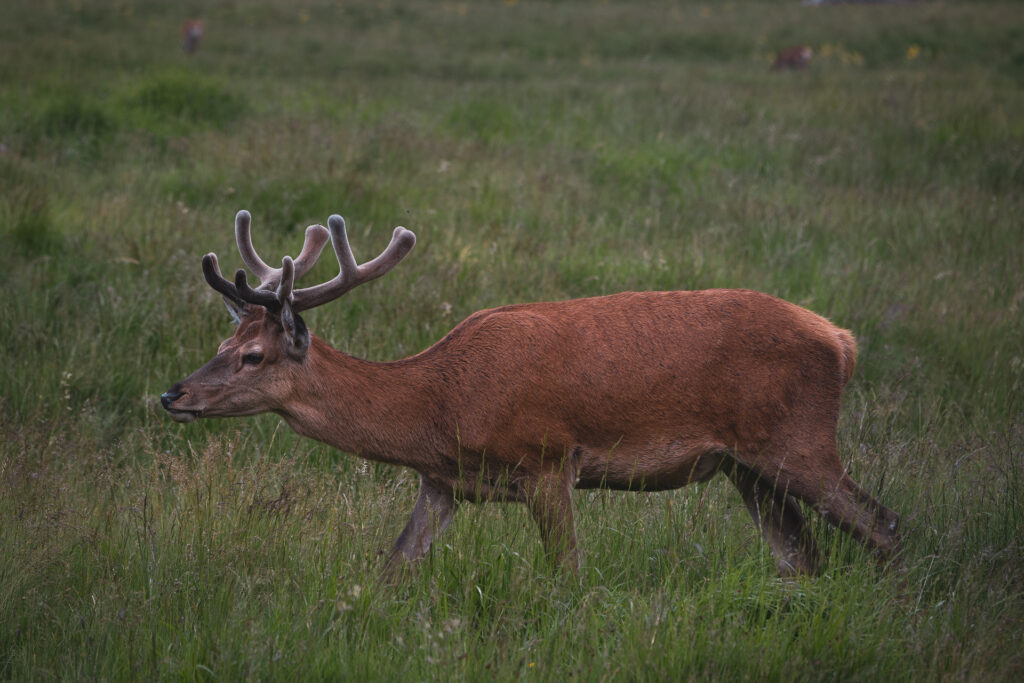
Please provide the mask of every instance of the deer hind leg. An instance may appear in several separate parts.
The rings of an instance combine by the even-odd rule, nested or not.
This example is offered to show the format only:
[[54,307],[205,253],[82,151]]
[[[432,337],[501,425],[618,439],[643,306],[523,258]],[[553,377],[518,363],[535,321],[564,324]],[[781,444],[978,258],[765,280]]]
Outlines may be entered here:
[[433,541],[449,524],[456,506],[453,492],[449,489],[441,486],[421,475],[419,494],[412,514],[407,524],[396,541],[388,559],[386,567],[387,574],[392,574],[401,567],[425,557]]
[[806,526],[797,501],[783,490],[778,489],[749,468],[736,463],[734,467],[726,469],[726,474],[739,491],[756,525],[767,542],[776,561],[780,576],[813,575],[817,573],[821,561],[817,545]]

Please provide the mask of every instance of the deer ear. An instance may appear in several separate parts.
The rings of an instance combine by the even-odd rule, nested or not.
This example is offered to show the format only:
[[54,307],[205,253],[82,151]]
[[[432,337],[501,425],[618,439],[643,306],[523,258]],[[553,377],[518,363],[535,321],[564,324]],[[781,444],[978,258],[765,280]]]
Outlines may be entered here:
[[310,341],[308,329],[300,316],[292,311],[290,303],[283,304],[280,316],[281,323],[284,330],[286,343],[288,344],[288,353],[297,359],[304,358],[308,349]]
[[240,304],[233,300],[223,295],[223,300],[228,311],[236,325],[240,325],[242,315],[244,315],[244,305]]

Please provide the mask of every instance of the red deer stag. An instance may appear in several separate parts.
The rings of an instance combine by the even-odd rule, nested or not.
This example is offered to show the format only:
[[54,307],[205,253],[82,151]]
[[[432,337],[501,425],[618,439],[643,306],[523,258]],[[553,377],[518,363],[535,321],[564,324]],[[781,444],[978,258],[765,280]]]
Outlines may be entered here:
[[559,302],[519,304],[476,312],[426,351],[395,362],[369,362],[339,352],[308,331],[299,313],[337,298],[392,269],[414,247],[415,234],[398,226],[386,251],[362,266],[355,262],[340,215],[327,222],[341,271],[331,281],[297,290],[293,282],[311,269],[329,237],[322,225],[309,226],[300,256],[272,269],[257,255],[250,238],[250,215],[243,210],[236,215],[236,240],[243,261],[261,281],[254,289],[240,268],[232,282],[222,276],[214,253],[201,262],[207,283],[223,296],[238,326],[209,362],[161,396],[163,406],[176,421],[277,412],[296,432],[362,457],[412,468],[421,476],[418,501],[387,562],[390,571],[424,556],[461,501],[513,501],[525,503],[539,527],[546,551],[556,564],[578,567],[571,495],[574,487],[648,491],[672,489],[724,473],[736,487],[774,555],[781,575],[816,572],[820,558],[796,500],[806,502],[885,559],[897,550],[897,515],[862,490],[844,471],[836,452],[836,428],[842,390],[853,372],[857,348],[852,334],[810,311],[765,294],[744,290],[633,292]]

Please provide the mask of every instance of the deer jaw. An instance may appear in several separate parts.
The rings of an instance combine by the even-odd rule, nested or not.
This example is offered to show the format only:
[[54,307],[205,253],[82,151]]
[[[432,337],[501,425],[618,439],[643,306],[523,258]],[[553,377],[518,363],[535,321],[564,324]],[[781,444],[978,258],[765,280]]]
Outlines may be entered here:
[[280,410],[290,399],[294,387],[303,381],[307,370],[305,361],[309,344],[308,333],[300,317],[294,316],[295,335],[290,334],[277,316],[258,306],[249,306],[239,311],[239,325],[232,337],[222,342],[216,355],[208,362],[161,396],[161,402],[172,418],[179,422],[190,422],[200,417],[224,417],[245,416]]

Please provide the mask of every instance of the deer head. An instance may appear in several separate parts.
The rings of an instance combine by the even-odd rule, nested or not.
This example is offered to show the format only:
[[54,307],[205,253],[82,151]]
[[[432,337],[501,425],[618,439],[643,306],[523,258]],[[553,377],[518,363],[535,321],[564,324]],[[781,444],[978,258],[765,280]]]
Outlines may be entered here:
[[[415,244],[415,234],[402,227],[396,227],[389,245],[379,256],[361,265],[356,263],[347,236],[343,217],[333,214],[328,221],[329,230],[318,224],[307,227],[303,248],[296,259],[284,255],[280,269],[271,267],[260,258],[252,244],[250,214],[243,209],[236,214],[235,229],[237,245],[244,263],[260,281],[255,288],[250,286],[244,269],[237,270],[233,283],[221,274],[216,254],[210,253],[202,258],[203,273],[209,285],[221,295],[237,325],[234,335],[221,344],[215,357],[161,396],[162,405],[176,421],[189,422],[199,417],[251,415],[280,409],[298,382],[306,381],[306,359],[311,347],[311,336],[299,313],[338,298],[357,286],[382,276],[406,256]],[[312,268],[330,237],[339,265],[339,273],[329,281],[308,288],[294,289],[294,282]]]

